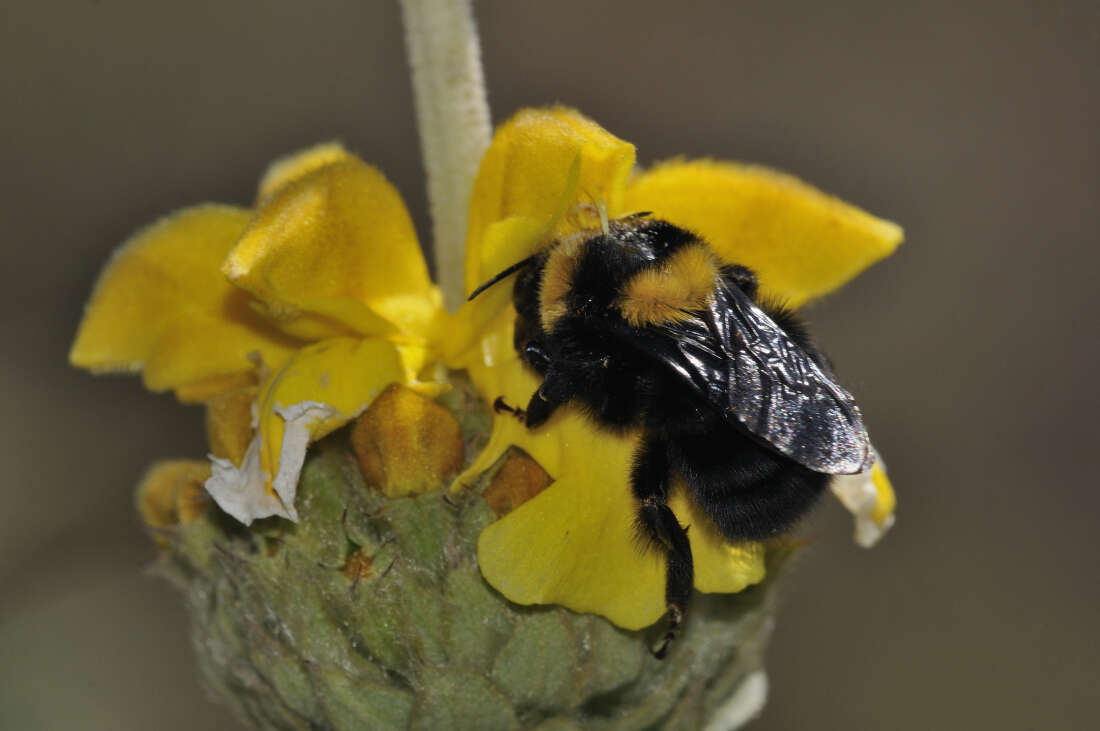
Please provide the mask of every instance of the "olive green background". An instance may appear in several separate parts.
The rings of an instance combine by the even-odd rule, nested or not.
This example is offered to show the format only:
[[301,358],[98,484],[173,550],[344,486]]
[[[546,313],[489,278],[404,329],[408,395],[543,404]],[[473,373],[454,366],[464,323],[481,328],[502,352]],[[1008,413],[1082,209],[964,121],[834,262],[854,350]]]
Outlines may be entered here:
[[[481,3],[478,7],[491,101],[497,122],[520,106],[560,101],[579,108],[637,147],[642,164],[681,154],[755,161],[782,168],[906,227],[908,240],[896,255],[809,312],[816,331],[857,396],[900,494],[899,524],[881,546],[869,553],[851,544],[848,517],[830,500],[802,530],[815,541],[788,582],[770,660],[771,699],[757,729],[1087,728],[1095,722],[1098,683],[1097,458],[1098,153],[1100,16],[1093,3],[821,2],[603,3]],[[198,687],[182,609],[168,585],[143,573],[154,553],[132,513],[132,487],[151,459],[204,454],[201,411],[143,391],[135,378],[95,378],[66,368],[66,355],[85,297],[111,249],[136,228],[169,211],[203,200],[247,203],[267,161],[316,141],[338,138],[382,169],[403,192],[423,234],[426,204],[398,11],[392,2],[99,2],[5,3],[0,12],[0,208],[2,215],[0,501],[0,728],[231,729],[235,724]]]

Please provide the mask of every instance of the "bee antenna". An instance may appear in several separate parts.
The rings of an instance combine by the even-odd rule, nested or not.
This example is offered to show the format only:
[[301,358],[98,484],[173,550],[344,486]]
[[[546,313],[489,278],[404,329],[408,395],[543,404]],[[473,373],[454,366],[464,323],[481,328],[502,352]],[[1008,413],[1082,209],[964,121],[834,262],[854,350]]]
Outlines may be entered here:
[[467,301],[471,301],[481,293],[493,285],[521,269],[527,265],[539,255],[534,254],[510,266],[497,274],[479,286],[468,296]]

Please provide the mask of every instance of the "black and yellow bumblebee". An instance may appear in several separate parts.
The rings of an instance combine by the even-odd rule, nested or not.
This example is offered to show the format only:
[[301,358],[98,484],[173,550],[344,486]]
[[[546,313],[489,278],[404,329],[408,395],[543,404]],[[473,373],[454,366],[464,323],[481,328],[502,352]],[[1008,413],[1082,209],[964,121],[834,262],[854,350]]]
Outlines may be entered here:
[[662,658],[681,625],[693,585],[693,561],[687,533],[667,504],[674,474],[681,477],[690,497],[730,542],[764,540],[788,530],[815,503],[833,475],[866,471],[874,460],[858,406],[834,378],[830,364],[790,309],[761,300],[756,275],[744,266],[722,262],[700,236],[642,212],[558,240],[493,277],[469,298],[514,273],[515,346],[522,360],[543,379],[524,410],[497,399],[496,409],[511,411],[531,429],[540,428],[560,405],[575,404],[606,429],[642,431],[630,476],[639,536],[665,553],[668,628],[653,654]]

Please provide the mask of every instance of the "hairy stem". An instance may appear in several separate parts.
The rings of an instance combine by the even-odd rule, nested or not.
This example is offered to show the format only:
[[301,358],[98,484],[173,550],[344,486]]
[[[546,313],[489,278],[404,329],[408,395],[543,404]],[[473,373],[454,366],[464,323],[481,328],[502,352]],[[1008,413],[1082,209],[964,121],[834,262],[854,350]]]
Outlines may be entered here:
[[422,153],[427,176],[428,194],[433,230],[433,247],[437,281],[442,289],[447,307],[453,311],[464,299],[463,259],[469,198],[475,175],[490,138],[490,118],[480,57],[480,48],[470,0],[401,0]]

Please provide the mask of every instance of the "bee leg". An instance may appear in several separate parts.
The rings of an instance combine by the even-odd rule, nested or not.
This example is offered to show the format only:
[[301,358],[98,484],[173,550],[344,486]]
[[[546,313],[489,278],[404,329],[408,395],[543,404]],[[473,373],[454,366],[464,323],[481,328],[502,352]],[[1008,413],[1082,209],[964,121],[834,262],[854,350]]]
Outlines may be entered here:
[[525,421],[526,414],[523,409],[511,406],[505,401],[503,396],[498,396],[493,403],[493,409],[495,413],[507,413],[511,414],[521,421]]
[[537,428],[547,421],[557,407],[571,399],[576,392],[578,383],[579,374],[569,371],[557,369],[551,366],[538,390],[532,396],[526,410],[526,424],[529,429]]
[[694,576],[692,555],[687,533],[667,504],[670,467],[666,446],[660,439],[647,434],[635,455],[631,479],[632,491],[640,503],[636,524],[641,537],[664,551],[666,558],[666,587],[665,592],[668,622],[666,632],[659,645],[653,649],[653,655],[659,659],[664,657],[670,644],[678,635],[692,590]]

